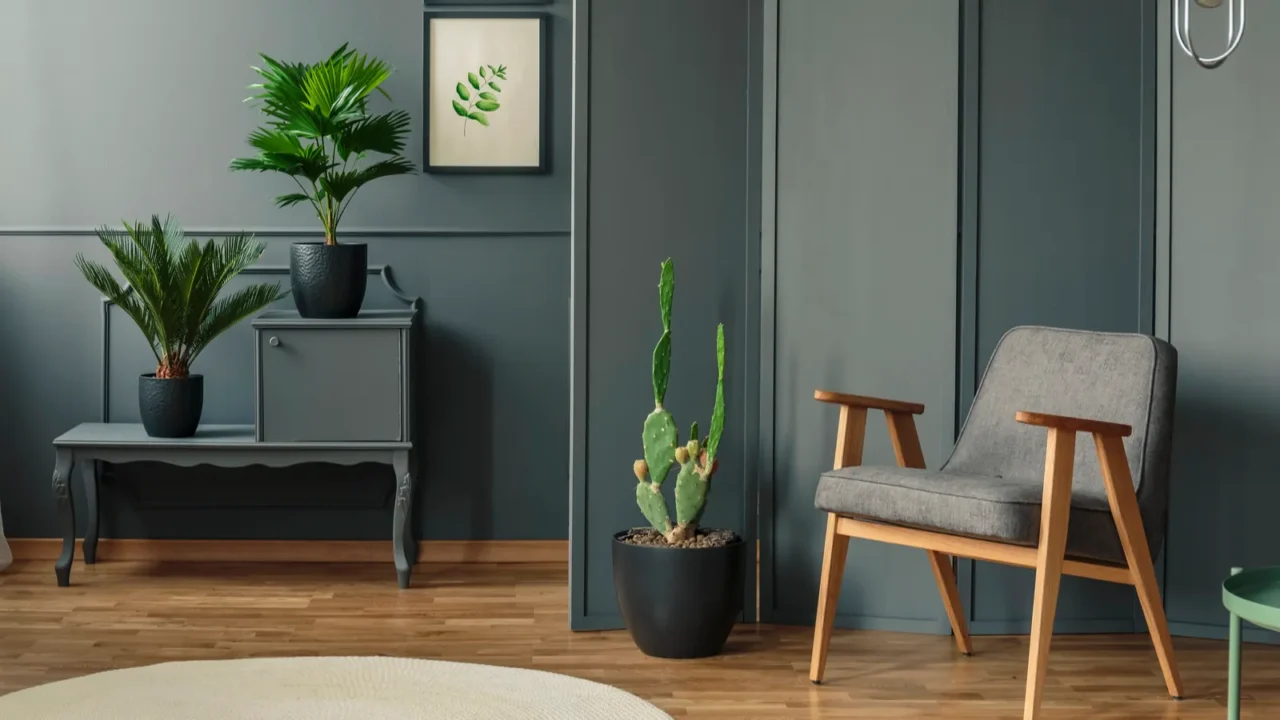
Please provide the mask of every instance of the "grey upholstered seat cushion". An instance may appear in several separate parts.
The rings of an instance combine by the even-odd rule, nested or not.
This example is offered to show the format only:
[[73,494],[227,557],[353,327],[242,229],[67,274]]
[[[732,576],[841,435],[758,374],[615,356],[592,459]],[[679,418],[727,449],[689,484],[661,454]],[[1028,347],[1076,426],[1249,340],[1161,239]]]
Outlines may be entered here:
[[[1169,344],[1145,335],[1078,331],[1039,327],[1018,327],[1005,334],[992,356],[952,455],[937,473],[895,468],[850,467],[823,475],[814,502],[820,509],[882,521],[1027,544],[1037,542],[1047,430],[1015,422],[1015,412],[1025,410],[1125,423],[1134,429],[1125,446],[1152,555],[1156,554],[1164,538],[1177,354]],[[1110,513],[1092,439],[1086,433],[1077,436],[1073,481],[1073,507],[1067,542],[1069,555],[1121,562],[1125,559]]]
[[[815,503],[821,509],[888,523],[1034,546],[1039,538],[1042,487],[1041,480],[998,478],[891,467],[855,466],[825,473],[819,481]],[[1106,500],[1091,494],[1077,493],[1074,497],[1068,533],[1068,555],[1119,563],[1124,557]]]

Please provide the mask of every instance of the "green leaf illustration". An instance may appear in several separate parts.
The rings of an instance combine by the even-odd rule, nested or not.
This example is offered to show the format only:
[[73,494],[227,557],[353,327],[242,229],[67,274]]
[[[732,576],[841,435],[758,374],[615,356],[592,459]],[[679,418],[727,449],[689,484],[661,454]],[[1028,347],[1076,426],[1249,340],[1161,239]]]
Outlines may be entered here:
[[480,65],[479,75],[468,71],[466,81],[457,84],[457,93],[463,102],[453,101],[453,108],[458,115],[464,118],[463,127],[463,136],[467,136],[467,126],[470,120],[474,120],[483,127],[489,127],[488,113],[496,111],[501,107],[497,93],[503,90],[496,82],[495,78],[505,79],[506,66]]

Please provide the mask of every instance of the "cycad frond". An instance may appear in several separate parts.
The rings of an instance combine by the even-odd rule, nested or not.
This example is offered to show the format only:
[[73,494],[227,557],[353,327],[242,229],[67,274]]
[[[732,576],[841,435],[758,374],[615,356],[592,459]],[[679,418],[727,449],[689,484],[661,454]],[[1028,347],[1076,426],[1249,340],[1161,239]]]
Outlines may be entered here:
[[259,311],[274,302],[288,295],[288,291],[282,291],[278,285],[257,284],[232,292],[221,297],[211,306],[200,327],[192,347],[192,355],[198,354],[216,337],[242,320]]
[[78,254],[74,262],[88,282],[136,322],[161,366],[184,373],[201,350],[218,334],[282,296],[277,285],[255,284],[221,299],[219,295],[229,281],[259,258],[265,246],[248,235],[236,235],[220,241],[210,240],[203,246],[185,239],[182,228],[172,216],[164,221],[154,215],[150,223],[125,223],[125,231],[103,228],[97,232],[128,285],[120,283],[105,267]]

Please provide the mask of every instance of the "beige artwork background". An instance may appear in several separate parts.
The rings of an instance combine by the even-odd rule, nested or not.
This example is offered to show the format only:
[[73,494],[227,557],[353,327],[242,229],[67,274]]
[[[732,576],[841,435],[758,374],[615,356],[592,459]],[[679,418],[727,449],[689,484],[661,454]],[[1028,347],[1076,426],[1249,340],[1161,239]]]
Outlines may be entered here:
[[[431,164],[438,166],[539,166],[541,33],[539,18],[432,18],[429,24],[429,147]],[[464,136],[464,119],[454,111],[451,102],[457,98],[456,85],[460,82],[467,84],[467,72],[477,73],[481,65],[501,65],[506,65],[507,81],[498,80],[502,92],[497,93],[500,109],[487,113],[490,125],[485,127],[473,120],[467,122]]]

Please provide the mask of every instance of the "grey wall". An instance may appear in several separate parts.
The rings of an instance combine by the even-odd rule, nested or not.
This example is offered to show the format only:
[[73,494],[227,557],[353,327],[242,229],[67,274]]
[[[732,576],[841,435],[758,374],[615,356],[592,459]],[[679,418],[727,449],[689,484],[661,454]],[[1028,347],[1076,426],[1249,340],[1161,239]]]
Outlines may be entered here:
[[759,253],[753,216],[759,186],[749,151],[759,99],[752,96],[752,72],[758,53],[758,3],[735,0],[579,0],[574,195],[574,421],[571,598],[571,625],[577,629],[621,626],[612,585],[611,534],[645,523],[635,504],[631,463],[643,454],[640,439],[643,418],[652,410],[651,353],[661,331],[656,288],[660,261],[669,256],[676,261],[672,369],[666,403],[685,436],[692,420],[707,428],[715,391],[715,325],[726,324],[726,426],[720,462],[703,525],[733,529],[752,541],[753,491],[747,460],[755,445],[747,424],[754,415],[754,346],[746,317],[757,286],[748,271]]
[[[1280,59],[1280,7],[1274,3],[1249,3],[1249,24],[1239,49],[1222,67],[1209,72],[1198,67],[1177,48],[1161,47],[1162,80],[1171,84],[1164,149],[1166,233],[1161,233],[1160,327],[1179,351],[1178,413],[1171,496],[1169,558],[1166,570],[1166,605],[1173,632],[1212,637],[1225,637],[1227,616],[1221,605],[1220,586],[1232,566],[1252,567],[1275,564],[1280,535],[1273,510],[1280,497],[1276,479],[1276,437],[1280,427],[1280,289],[1275,273],[1280,264],[1280,211],[1274,199],[1280,184],[1280,99],[1274,91],[1275,66]],[[1193,27],[1214,27],[1222,16],[1193,15]],[[1248,630],[1252,639],[1274,639],[1274,634]]]
[[[822,520],[811,504],[817,477],[830,464],[837,412],[811,400],[816,387],[920,401],[928,407],[919,425],[929,466],[945,460],[996,341],[1015,324],[1042,324],[1101,330],[1152,331],[1154,254],[1155,3],[1051,0],[861,3],[832,0],[779,0],[776,22],[776,144],[764,146],[777,157],[774,184],[765,179],[765,274],[762,314],[776,342],[767,347],[761,405],[773,404],[762,421],[762,613],[780,622],[812,623],[822,547]],[[843,626],[949,632],[926,560],[919,550],[853,541],[836,621]],[[1026,632],[1031,610],[1031,572],[962,560],[958,574],[972,629],[978,633]],[[1070,578],[1063,584],[1058,631],[1127,631],[1135,628],[1132,590]],[[894,463],[882,420],[871,418],[865,463]],[[822,93],[813,93],[815,69],[839,65],[841,72],[822,77]]]
[[[764,378],[764,395],[772,398],[774,413],[763,430],[772,446],[772,461],[762,474],[763,526],[762,615],[780,622],[812,623],[825,526],[812,498],[819,473],[831,467],[837,411],[812,399],[815,388],[914,400],[928,406],[919,427],[927,462],[934,467],[946,457],[954,437],[956,330],[959,4],[919,0],[856,4],[841,0],[781,0],[776,30],[776,186],[766,188],[766,207],[776,202],[772,253],[766,252],[766,285],[774,288],[773,302],[762,305],[762,316],[774,325],[773,376]],[[837,622],[849,626],[942,631],[946,623],[925,557],[920,551],[855,540],[851,544]],[[869,464],[894,463],[883,420],[873,416],[864,459]]]
[[[7,117],[0,147],[7,169],[0,176],[0,254],[0,405],[2,412],[0,499],[7,533],[17,536],[53,536],[54,522],[49,480],[50,440],[79,421],[98,420],[101,352],[98,297],[71,266],[76,252],[102,256],[89,227],[172,211],[193,231],[253,230],[268,240],[265,264],[284,265],[291,237],[314,235],[315,222],[303,209],[277,210],[270,199],[288,189],[286,178],[227,173],[228,159],[246,152],[244,139],[259,117],[242,102],[259,49],[287,59],[318,59],[345,40],[397,67],[387,89],[416,120],[407,155],[422,161],[422,3],[418,0],[230,0],[202,3],[131,0],[59,3],[16,0],[0,5],[1,92],[27,109]],[[426,351],[419,361],[424,477],[419,532],[429,538],[563,538],[567,533],[568,355],[571,2],[538,7],[551,14],[549,174],[538,176],[417,176],[379,181],[364,191],[344,221],[348,239],[370,242],[370,263],[390,265],[405,291],[425,298]],[[391,482],[377,468],[220,471],[122,467],[105,489],[105,532],[108,536],[386,538]],[[208,378],[206,422],[252,422],[251,332],[246,322],[216,342],[195,364]],[[150,369],[136,331],[118,311],[112,314],[112,420],[136,418],[134,376]],[[387,294],[371,282],[368,306],[394,306]]]
[[[1155,0],[1064,2],[1060,0],[984,0],[966,5],[979,16],[979,42],[966,44],[965,62],[978,62],[975,233],[965,250],[977,258],[973,275],[962,279],[974,292],[972,356],[960,358],[970,387],[974,386],[1002,333],[1018,324],[1036,324],[1107,331],[1152,332],[1153,295],[1154,62]],[[973,632],[1027,632],[1031,613],[1033,571],[986,563],[965,563],[973,574],[965,579]],[[1128,631],[1134,627],[1133,591],[1127,587],[1070,577],[1063,580],[1057,624],[1060,631]],[[967,409],[972,392],[961,399]]]

